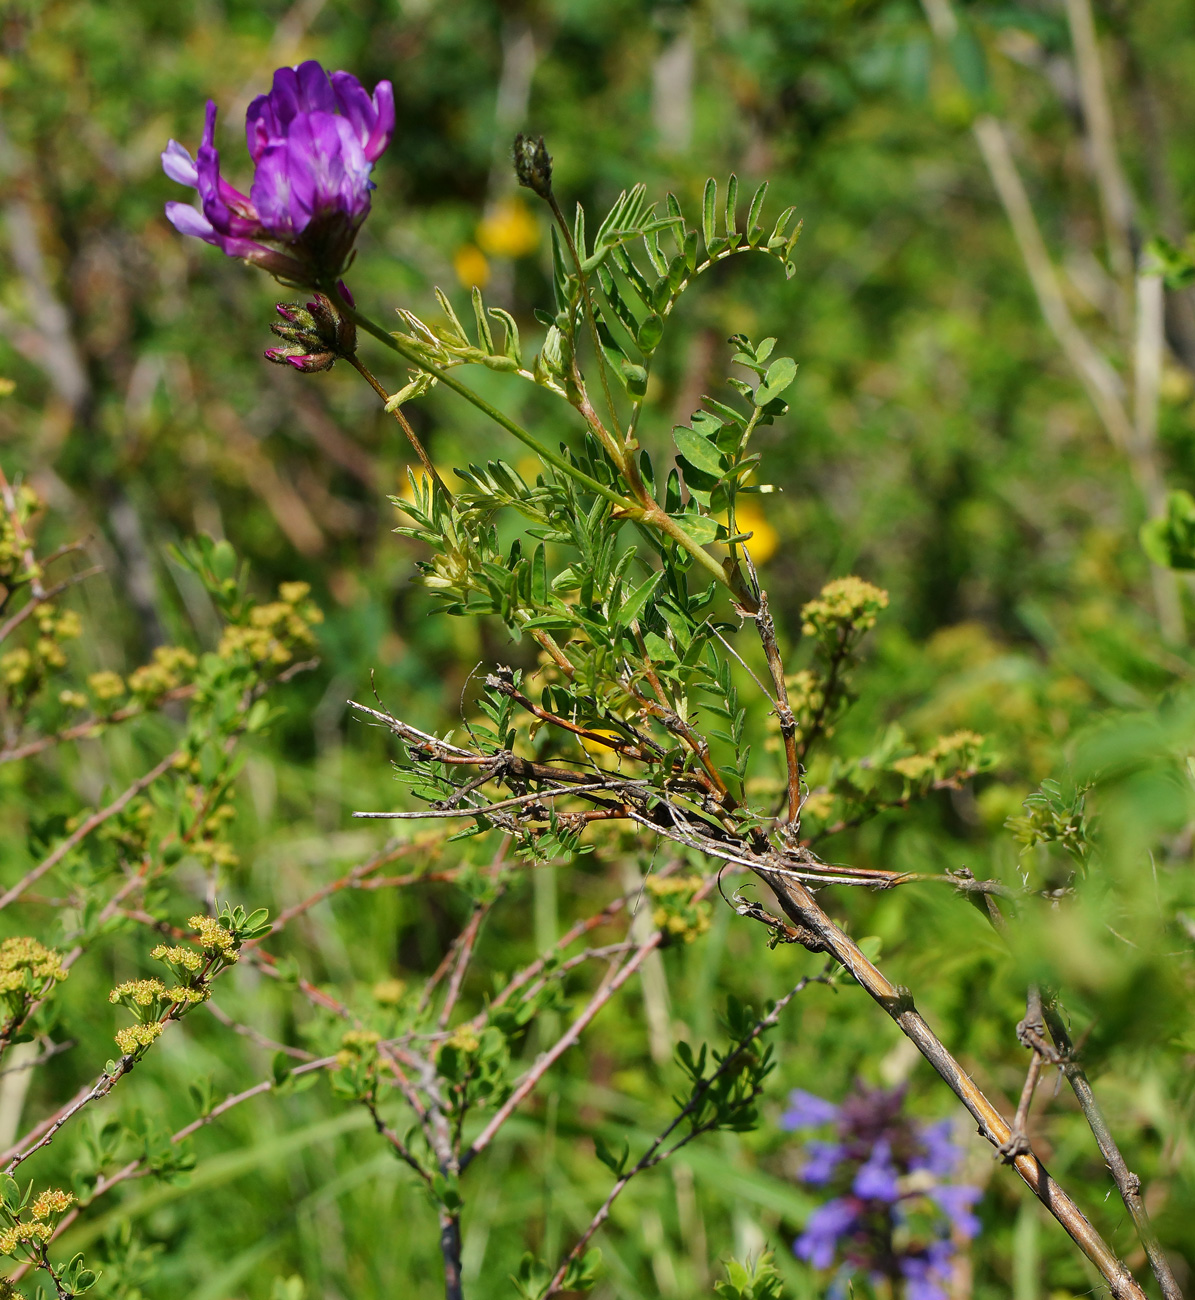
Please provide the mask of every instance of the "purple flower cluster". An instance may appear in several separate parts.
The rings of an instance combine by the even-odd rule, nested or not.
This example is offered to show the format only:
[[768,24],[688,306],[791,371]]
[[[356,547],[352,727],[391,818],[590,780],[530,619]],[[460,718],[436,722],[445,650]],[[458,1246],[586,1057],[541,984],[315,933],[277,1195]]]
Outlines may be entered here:
[[310,61],[276,71],[271,92],[252,101],[246,115],[246,142],[256,171],[247,196],[222,179],[215,141],[216,103],[208,101],[204,132],[197,159],[173,139],[161,156],[168,177],[199,192],[200,208],[176,201],[167,204],[165,213],[176,229],[219,247],[226,255],[257,264],[286,282],[314,287],[332,282],[347,266],[356,234],[369,211],[372,166],[388,146],[396,124],[392,83],[381,80],[370,97],[356,78],[341,70],[328,75],[317,61]]
[[820,1269],[839,1263],[837,1287],[856,1272],[903,1287],[905,1300],[945,1300],[951,1262],[958,1244],[972,1239],[981,1228],[972,1208],[982,1195],[980,1188],[952,1181],[964,1152],[952,1141],[949,1122],[923,1123],[903,1114],[904,1090],[869,1089],[859,1083],[839,1105],[799,1089],[790,1094],[788,1110],[779,1118],[782,1129],[801,1132],[833,1126],[833,1140],[810,1138],[804,1144],[805,1161],[799,1176],[805,1184],[832,1190],[836,1195],[813,1212],[794,1244],[795,1255]]

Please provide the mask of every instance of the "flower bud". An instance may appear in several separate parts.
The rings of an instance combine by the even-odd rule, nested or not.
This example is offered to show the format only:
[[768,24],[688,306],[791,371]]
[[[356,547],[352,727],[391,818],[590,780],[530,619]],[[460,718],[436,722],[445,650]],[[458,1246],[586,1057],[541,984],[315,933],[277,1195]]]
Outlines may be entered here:
[[537,140],[519,133],[514,141],[514,166],[519,185],[530,189],[541,198],[548,199],[552,191],[552,161],[542,136]]
[[326,351],[306,352],[300,344],[267,349],[264,354],[266,359],[276,364],[289,365],[304,373],[312,373],[330,369],[337,358],[335,353]]
[[271,330],[284,341],[285,346],[268,349],[265,354],[267,359],[277,364],[287,364],[306,373],[330,369],[337,358],[351,356],[356,348],[356,329],[352,321],[341,315],[334,303],[324,294],[316,293],[313,300],[304,306],[292,303],[277,304],[276,309],[282,321],[271,324]]

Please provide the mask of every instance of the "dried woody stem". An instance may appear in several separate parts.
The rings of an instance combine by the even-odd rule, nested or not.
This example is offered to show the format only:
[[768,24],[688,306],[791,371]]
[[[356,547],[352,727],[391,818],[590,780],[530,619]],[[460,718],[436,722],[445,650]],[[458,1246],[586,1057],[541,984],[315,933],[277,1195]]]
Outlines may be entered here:
[[1055,1001],[1046,999],[1041,1007],[1044,1023],[1056,1047],[1061,1069],[1070,1084],[1133,1222],[1165,1300],[1182,1300],[1182,1294],[1160,1242],[1153,1228],[1142,1196],[1140,1178],[1129,1170],[1094,1096],[1089,1080],[1078,1060],[1059,1007]]

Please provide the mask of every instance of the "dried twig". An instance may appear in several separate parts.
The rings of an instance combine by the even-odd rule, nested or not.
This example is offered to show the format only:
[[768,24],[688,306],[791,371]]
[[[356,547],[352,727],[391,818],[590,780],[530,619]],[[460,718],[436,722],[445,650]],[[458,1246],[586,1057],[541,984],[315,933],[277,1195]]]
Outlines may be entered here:
[[1151,1268],[1166,1300],[1182,1300],[1182,1294],[1160,1242],[1152,1226],[1141,1192],[1140,1178],[1129,1170],[1094,1096],[1089,1080],[1074,1054],[1074,1048],[1057,1003],[1048,999],[1041,1008],[1045,1024],[1061,1059],[1061,1069],[1070,1084],[1133,1222],[1150,1263]]

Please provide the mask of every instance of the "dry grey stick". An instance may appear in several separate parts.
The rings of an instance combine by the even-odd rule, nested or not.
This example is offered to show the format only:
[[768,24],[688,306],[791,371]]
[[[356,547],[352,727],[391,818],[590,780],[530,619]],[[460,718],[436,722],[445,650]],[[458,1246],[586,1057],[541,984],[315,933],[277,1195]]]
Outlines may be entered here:
[[1074,1048],[1057,1003],[1048,1000],[1042,1009],[1046,1026],[1061,1058],[1061,1069],[1071,1086],[1134,1224],[1155,1276],[1166,1300],[1183,1300],[1183,1295],[1152,1225],[1140,1191],[1140,1178],[1129,1170],[1094,1096],[1090,1083],[1082,1067],[1074,1057]]

